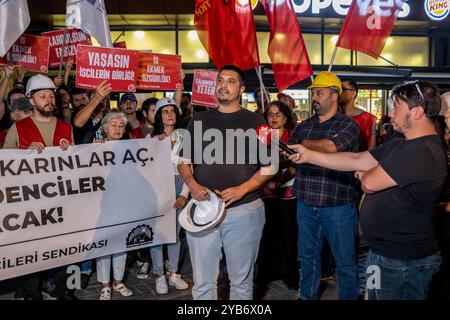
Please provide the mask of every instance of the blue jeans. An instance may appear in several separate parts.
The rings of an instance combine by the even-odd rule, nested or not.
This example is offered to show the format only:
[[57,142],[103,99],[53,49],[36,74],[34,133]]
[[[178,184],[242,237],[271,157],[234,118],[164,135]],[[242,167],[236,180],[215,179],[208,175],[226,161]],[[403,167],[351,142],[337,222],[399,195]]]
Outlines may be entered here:
[[[167,244],[168,262],[168,271],[175,273],[178,271],[178,266],[180,251],[180,245],[179,238],[180,226],[178,220],[178,216],[182,209],[182,207],[176,211],[176,242],[174,243]],[[164,275],[163,256],[163,244],[150,247],[150,252],[153,268],[153,273],[158,276]],[[182,192],[183,182],[179,175],[175,175],[176,198]]]
[[357,299],[359,292],[359,285],[356,250],[357,224],[357,213],[356,206],[352,204],[329,207],[320,207],[308,206],[298,200],[297,207],[297,220],[299,227],[300,279],[300,290],[299,295],[301,299],[308,300],[319,300],[318,292],[320,283],[321,269],[321,252],[324,236],[328,241],[333,255],[336,261],[336,267],[339,291],[339,299],[344,300]]
[[385,257],[377,254],[370,250],[368,257],[368,267],[372,266],[371,272],[367,276],[375,275],[372,267],[376,265],[379,269],[379,278],[380,282],[378,286],[368,278],[368,296],[369,300],[426,300],[433,274],[437,273],[441,264],[442,260],[440,253],[435,254],[422,259],[412,260],[398,260]]

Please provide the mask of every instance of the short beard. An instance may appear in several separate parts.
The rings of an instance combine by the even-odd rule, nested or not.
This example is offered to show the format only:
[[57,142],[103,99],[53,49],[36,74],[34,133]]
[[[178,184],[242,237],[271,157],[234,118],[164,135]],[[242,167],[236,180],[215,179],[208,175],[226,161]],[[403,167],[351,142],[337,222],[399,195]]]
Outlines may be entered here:
[[51,111],[45,111],[45,109],[44,111],[45,105],[44,108],[41,108],[36,106],[35,109],[38,112],[44,117],[52,117],[54,114],[54,105],[53,108]]

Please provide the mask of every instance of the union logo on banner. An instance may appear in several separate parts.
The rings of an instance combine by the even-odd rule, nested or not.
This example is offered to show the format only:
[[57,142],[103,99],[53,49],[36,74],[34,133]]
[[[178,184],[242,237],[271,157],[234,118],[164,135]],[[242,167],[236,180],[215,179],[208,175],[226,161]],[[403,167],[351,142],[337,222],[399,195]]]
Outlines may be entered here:
[[425,11],[429,18],[433,20],[439,21],[444,19],[449,15],[450,11],[450,0],[425,0],[424,7],[425,7]]

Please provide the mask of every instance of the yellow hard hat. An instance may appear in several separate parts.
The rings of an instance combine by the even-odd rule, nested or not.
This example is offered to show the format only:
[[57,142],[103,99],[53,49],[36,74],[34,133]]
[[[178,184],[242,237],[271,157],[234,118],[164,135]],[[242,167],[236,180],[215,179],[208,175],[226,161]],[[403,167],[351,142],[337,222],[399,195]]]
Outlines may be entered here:
[[339,92],[339,94],[342,94],[342,87],[340,79],[332,72],[326,71],[324,71],[315,77],[312,83],[308,88],[308,89],[317,88],[321,88],[334,87],[338,88]]

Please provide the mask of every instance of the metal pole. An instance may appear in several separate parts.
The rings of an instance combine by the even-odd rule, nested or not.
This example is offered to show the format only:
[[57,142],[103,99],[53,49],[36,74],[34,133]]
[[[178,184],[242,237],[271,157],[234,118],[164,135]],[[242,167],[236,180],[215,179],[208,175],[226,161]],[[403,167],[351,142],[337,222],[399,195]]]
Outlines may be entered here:
[[61,56],[59,68],[58,76],[61,76],[63,60],[65,55],[66,40],[67,26],[65,25],[64,29],[63,42],[61,50]]
[[338,47],[336,46],[335,46],[332,56],[328,70],[329,71],[331,71],[333,66],[333,65],[336,55]]

